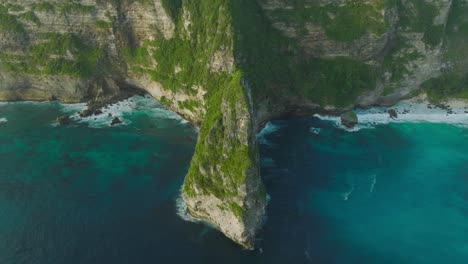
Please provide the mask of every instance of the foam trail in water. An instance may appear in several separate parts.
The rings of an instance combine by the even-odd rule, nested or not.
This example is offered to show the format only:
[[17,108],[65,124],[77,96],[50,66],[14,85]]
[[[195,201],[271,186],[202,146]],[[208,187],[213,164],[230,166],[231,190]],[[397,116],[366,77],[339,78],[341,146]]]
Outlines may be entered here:
[[[365,110],[357,110],[355,111],[358,117],[359,123],[355,128],[348,129],[341,125],[340,117],[321,115],[314,115],[323,120],[331,121],[335,123],[337,127],[344,129],[351,132],[358,131],[361,129],[370,128],[374,128],[376,125],[392,123],[416,123],[420,122],[439,123],[444,123],[463,126],[468,126],[468,114],[464,108],[454,108],[451,113],[444,109],[432,107],[430,109],[427,104],[419,103],[415,103],[411,101],[404,101],[390,108],[381,107],[377,107]],[[398,113],[398,118],[394,119],[390,118],[390,116],[387,112],[388,109],[395,109]]]
[[373,192],[376,182],[377,178],[375,174],[371,176],[371,180],[370,191],[371,194]]
[[60,109],[63,113],[71,115],[82,111],[86,109],[87,106],[86,103],[67,104],[60,103]]
[[257,135],[257,139],[260,144],[271,146],[273,144],[267,140],[266,137],[268,135],[273,133],[277,131],[281,128],[279,125],[276,125],[271,122],[268,122],[265,126]]
[[352,188],[348,191],[342,194],[344,202],[345,201],[347,201],[348,200],[350,195],[353,193],[354,189],[354,184],[352,184],[351,187]]
[[316,135],[319,135],[321,131],[321,129],[319,128],[311,127],[309,130],[310,132]]
[[5,118],[0,118],[0,123],[6,123],[8,120]]

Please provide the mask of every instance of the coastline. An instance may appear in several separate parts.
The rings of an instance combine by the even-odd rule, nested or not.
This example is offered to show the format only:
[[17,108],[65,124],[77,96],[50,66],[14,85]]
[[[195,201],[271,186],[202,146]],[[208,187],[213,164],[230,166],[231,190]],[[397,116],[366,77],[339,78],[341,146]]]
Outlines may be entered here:
[[[330,121],[335,123],[336,127],[351,132],[359,131],[361,129],[372,128],[377,125],[382,125],[392,123],[419,123],[423,122],[430,123],[442,123],[463,126],[468,126],[468,100],[458,99],[448,99],[436,104],[430,102],[424,94],[411,99],[403,100],[393,106],[385,107],[378,106],[367,109],[357,109],[354,111],[358,117],[358,125],[350,129],[345,127],[341,124],[341,120],[339,116],[315,114],[313,116],[325,121]],[[391,118],[388,111],[392,109],[398,114],[398,118]]]
[[[337,127],[341,128],[350,132],[357,131],[363,128],[370,128],[375,125],[391,123],[414,122],[444,123],[468,126],[468,100],[454,98],[446,99],[438,103],[431,103],[428,99],[425,93],[409,99],[402,100],[391,106],[375,106],[365,109],[358,109],[354,110],[358,116],[359,122],[357,126],[351,129],[342,126],[340,120],[340,116],[334,113],[325,114],[323,113],[311,113],[311,116],[317,117],[322,120],[335,122]],[[122,113],[128,113],[138,109],[138,104],[134,102],[136,96],[132,96],[125,99],[108,103],[95,109],[103,112],[103,115],[98,116],[92,115],[85,117],[80,117],[78,112],[83,111],[90,107],[89,102],[67,102],[46,100],[42,101],[38,100],[26,100],[0,101],[0,106],[15,103],[44,104],[56,102],[61,106],[62,110],[65,114],[71,114],[70,118],[76,122],[83,123],[97,123],[91,126],[100,127],[107,126],[110,121],[110,116],[122,117]],[[168,109],[159,102],[150,96],[141,96],[143,100],[152,98],[159,111],[165,113],[152,113],[154,114],[164,116],[171,119],[176,119],[183,123],[189,123],[190,121],[184,118],[178,113]],[[271,120],[268,120],[258,132],[257,137],[260,143],[265,143],[264,135],[272,133],[279,129],[271,125]],[[398,118],[391,119],[387,111],[393,109],[398,113]]]
[[[101,106],[92,110],[99,112],[86,116],[80,116],[80,113],[89,109],[89,103],[70,103],[59,101],[52,101],[48,100],[44,101],[30,101],[28,100],[20,101],[0,102],[0,106],[7,106],[11,104],[29,104],[41,106],[42,105],[55,105],[62,115],[68,116],[72,122],[76,123],[85,124],[92,128],[103,128],[110,127],[113,118],[118,117],[123,123],[119,125],[130,125],[131,123],[128,116],[132,114],[145,114],[157,118],[170,119],[175,120],[183,124],[188,124],[189,122],[177,113],[164,107],[163,105],[149,96],[134,95],[128,98]],[[9,120],[0,114],[0,123],[6,122]],[[59,122],[54,122],[53,125],[58,126]]]

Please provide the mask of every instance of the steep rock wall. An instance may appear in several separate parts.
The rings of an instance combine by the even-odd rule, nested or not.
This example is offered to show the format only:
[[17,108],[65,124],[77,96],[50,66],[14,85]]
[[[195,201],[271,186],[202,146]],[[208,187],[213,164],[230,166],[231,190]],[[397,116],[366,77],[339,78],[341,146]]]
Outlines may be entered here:
[[128,53],[142,42],[160,38],[171,38],[174,34],[174,23],[164,10],[159,0],[151,1],[106,1],[100,0],[66,1],[47,1],[33,0],[17,2],[1,0],[0,5],[0,15],[2,22],[0,33],[0,100],[46,100],[50,98],[56,98],[66,102],[77,102],[93,100],[105,101],[126,93],[125,77],[127,74],[127,62]]

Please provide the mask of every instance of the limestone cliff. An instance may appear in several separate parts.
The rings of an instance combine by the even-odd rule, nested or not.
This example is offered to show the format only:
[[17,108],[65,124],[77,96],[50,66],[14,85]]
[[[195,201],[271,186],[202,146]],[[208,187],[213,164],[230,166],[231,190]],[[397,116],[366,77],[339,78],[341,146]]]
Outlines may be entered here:
[[199,139],[183,188],[183,197],[191,214],[212,224],[233,240],[247,248],[253,248],[265,214],[266,194],[260,177],[258,151],[255,134],[266,120],[286,114],[304,114],[319,111],[338,113],[357,106],[388,105],[424,91],[435,101],[448,97],[468,97],[468,51],[463,47],[468,39],[468,0],[462,0],[217,0],[26,0],[22,1],[0,0],[0,100],[42,100],[57,99],[67,102],[88,102],[99,105],[144,90],[170,109],[176,111],[200,127]]

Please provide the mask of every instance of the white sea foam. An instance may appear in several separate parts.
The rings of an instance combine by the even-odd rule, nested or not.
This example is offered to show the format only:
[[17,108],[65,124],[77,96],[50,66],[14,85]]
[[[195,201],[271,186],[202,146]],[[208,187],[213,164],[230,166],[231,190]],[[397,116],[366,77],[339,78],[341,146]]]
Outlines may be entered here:
[[369,192],[372,193],[374,189],[375,185],[377,181],[377,177],[374,173],[372,176],[371,174],[371,181],[370,188]]
[[177,215],[182,219],[186,221],[193,222],[199,222],[201,221],[191,216],[188,212],[187,206],[181,195],[180,194],[176,200],[176,205]]
[[142,113],[155,118],[170,119],[178,120],[181,124],[189,123],[187,121],[177,114],[169,110],[165,109],[152,98],[138,96],[134,96],[127,99],[101,108],[102,114],[81,118],[78,113],[72,115],[72,119],[80,123],[85,123],[94,128],[108,127],[114,118],[119,118],[123,123],[122,125],[128,125],[132,123],[129,117],[132,114]]
[[267,145],[271,146],[272,144],[266,138],[266,136],[273,133],[277,131],[281,128],[281,126],[273,124],[272,122],[268,122],[265,126],[257,135],[257,139],[260,144]]
[[8,121],[7,118],[0,118],[0,123],[6,123]]
[[110,126],[113,118],[117,117],[125,124],[127,125],[131,122],[123,117],[124,113],[130,112],[132,109],[129,104],[129,100],[125,100],[112,105],[101,108],[102,114],[96,115],[92,115],[88,117],[80,117],[78,112],[70,117],[77,122],[82,123],[86,123],[90,127],[97,128],[106,127]]
[[354,189],[354,184],[352,185],[351,186],[350,190],[349,190],[346,192],[342,194],[344,202],[345,200],[346,202],[349,198],[349,196],[353,193]]
[[60,109],[63,113],[68,114],[75,114],[86,109],[87,106],[86,103],[82,103],[68,104],[61,103],[60,105]]
[[319,135],[321,131],[321,129],[319,128],[311,127],[309,130],[310,132],[316,135]]
[[[337,127],[347,130],[351,132],[367,128],[373,128],[377,125],[392,123],[415,123],[419,122],[440,123],[444,123],[463,126],[468,126],[468,114],[464,108],[453,108],[451,113],[444,109],[432,107],[428,109],[428,105],[423,103],[417,103],[410,101],[403,101],[392,107],[377,107],[365,110],[357,110],[356,113],[358,117],[359,123],[354,129],[348,129],[341,125],[340,117],[320,115],[314,115],[323,120],[331,121],[335,123]],[[387,112],[388,109],[395,109],[398,114],[398,118],[392,119]]]

